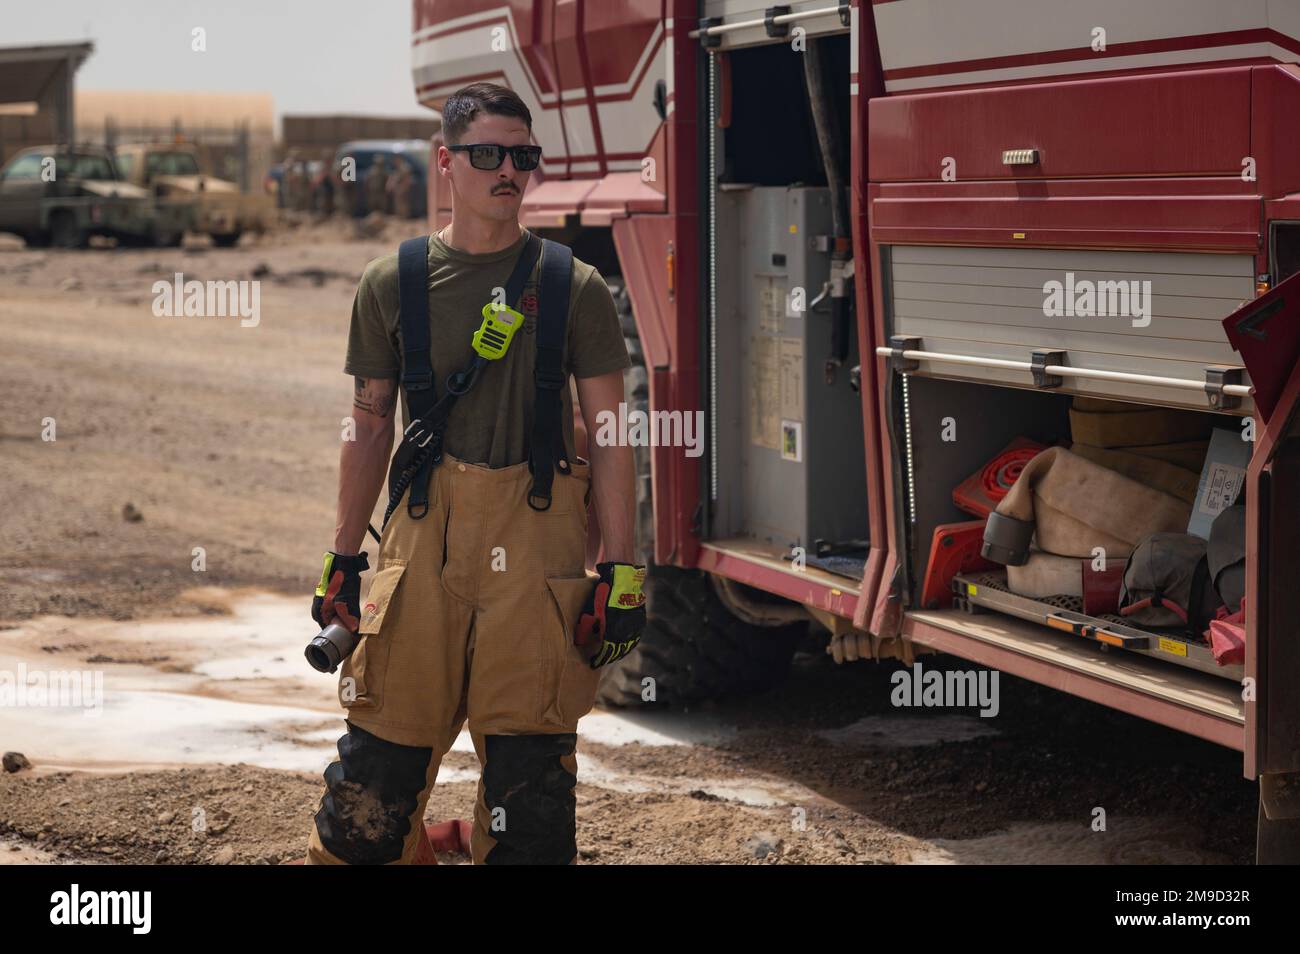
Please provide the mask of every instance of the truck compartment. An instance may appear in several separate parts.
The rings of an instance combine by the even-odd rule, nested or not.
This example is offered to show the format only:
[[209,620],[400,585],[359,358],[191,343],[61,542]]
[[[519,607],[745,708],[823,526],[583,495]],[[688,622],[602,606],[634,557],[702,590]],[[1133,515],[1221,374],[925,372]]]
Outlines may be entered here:
[[811,554],[818,540],[833,545],[867,538],[861,397],[850,381],[850,367],[858,362],[855,340],[844,363],[829,374],[825,365],[831,350],[831,319],[826,308],[812,304],[829,277],[830,257],[810,247],[810,242],[831,232],[829,190],[818,187],[757,186],[728,188],[719,195],[719,286],[732,291],[718,302],[717,352],[720,362],[717,399],[719,496],[713,519],[719,536],[746,536],[785,550],[801,545]]
[[[1018,388],[945,378],[912,371],[894,374],[888,387],[890,438],[895,444],[894,486],[898,539],[903,543],[901,586],[910,617],[1022,653],[1029,642],[1052,648],[1045,657],[1087,669],[1093,659],[1123,657],[1125,662],[1106,671],[1105,680],[1129,683],[1134,692],[1150,692],[1151,682],[1195,688],[1242,718],[1239,683],[1244,673],[1240,662],[1218,664],[1209,646],[1175,627],[1145,625],[1116,611],[1086,611],[1073,579],[1080,580],[1091,553],[1093,571],[1111,564],[1113,573],[1128,563],[1128,551],[1102,553],[1098,564],[1090,530],[1080,533],[1077,550],[1067,557],[1038,556],[1042,533],[1035,531],[1033,565],[1063,569],[1068,584],[1052,592],[1053,575],[1037,576],[978,557],[985,518],[971,511],[971,500],[978,506],[981,489],[996,496],[1040,450],[1061,445],[1114,473],[1120,473],[1171,502],[1171,512],[1188,513],[1189,525],[1204,526],[1210,515],[1194,516],[1200,508],[1222,507],[1237,499],[1251,445],[1236,451],[1231,442],[1242,440],[1242,413],[1173,409],[1132,402],[1100,401],[1053,389]],[[1213,473],[1227,475],[1222,495],[1206,504],[1202,497],[1202,462],[1212,451],[1217,460],[1226,446],[1244,459]],[[1100,526],[1115,500],[1090,495],[1052,518]],[[1020,449],[1020,463],[1005,470],[988,470],[1007,448]],[[965,542],[967,556],[944,545]],[[1166,526],[1167,531],[1181,533],[1184,527]]]
[[[749,560],[780,567],[827,571],[836,576],[822,582],[843,587],[861,582],[867,553],[868,519],[862,397],[855,372],[859,359],[851,282],[834,282],[836,256],[849,260],[849,36],[808,37],[806,54],[781,41],[730,50],[712,61],[717,119],[707,155],[716,187],[709,212],[711,300],[708,335],[713,443],[710,470],[709,541]],[[779,143],[775,142],[771,101],[794,87],[809,107],[783,117]],[[826,94],[810,100],[805,85],[822,83]]]

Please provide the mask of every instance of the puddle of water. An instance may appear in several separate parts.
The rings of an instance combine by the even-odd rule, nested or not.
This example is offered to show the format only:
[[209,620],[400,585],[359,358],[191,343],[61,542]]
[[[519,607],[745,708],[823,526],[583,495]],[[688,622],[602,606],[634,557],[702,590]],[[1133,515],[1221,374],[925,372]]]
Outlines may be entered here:
[[209,647],[218,655],[192,666],[194,672],[224,681],[247,679],[271,679],[301,684],[314,688],[326,681],[332,693],[335,680],[317,673],[309,667],[304,657],[305,648],[318,629],[305,615],[299,602],[278,596],[263,595],[251,597],[239,603],[235,617],[203,621],[208,632],[187,631],[187,641],[211,640]]
[[[119,622],[45,617],[0,634],[0,668],[15,673],[22,664],[30,671],[88,671],[102,678],[103,703],[89,714],[77,707],[0,707],[0,735],[7,749],[24,751],[40,769],[112,767],[116,770],[186,764],[242,762],[269,768],[319,772],[335,757],[343,713],[334,696],[337,677],[316,673],[308,667],[301,652],[315,631],[298,600],[273,594],[231,595],[228,616]],[[734,737],[737,729],[706,714],[594,712],[581,720],[582,739],[606,745],[678,746],[715,743]],[[477,769],[444,769],[440,781],[474,780]],[[727,783],[674,781],[673,789],[727,789]],[[452,750],[473,752],[469,732],[461,732]],[[748,784],[734,787],[750,800],[768,797]],[[101,654],[135,663],[85,663],[86,658]],[[76,647],[53,653],[41,651],[43,646]],[[600,769],[599,778],[613,780],[618,776]]]
[[1197,847],[1200,837],[1176,819],[1154,818],[1112,818],[1107,819],[1107,832],[1093,832],[1087,824],[1067,823],[1015,823],[1008,830],[969,840],[935,839],[912,851],[911,864],[1060,864],[1064,865],[1167,864],[1223,864],[1227,859]]
[[[301,653],[316,629],[295,600],[272,594],[253,594],[232,601],[230,616],[120,622],[44,617],[0,634],[0,668],[15,678],[24,666],[27,673],[84,672],[92,675],[84,690],[103,694],[86,706],[0,705],[0,735],[8,750],[23,751],[39,769],[109,767],[119,770],[186,764],[243,762],[268,768],[318,772],[328,764],[344,728],[335,695],[336,677],[313,672]],[[97,655],[136,662],[85,662]],[[43,652],[42,646],[71,647],[60,652]]]
[[977,717],[951,714],[930,716],[899,715],[871,715],[841,728],[818,731],[818,736],[834,744],[852,748],[892,748],[926,746],[946,742],[962,742],[998,734],[989,724],[990,720]]
[[[103,702],[96,716],[75,708],[0,708],[0,734],[9,749],[24,751],[40,769],[65,768],[126,770],[180,764],[245,763],[264,767],[319,773],[336,755],[336,744],[345,727],[334,695],[336,678],[311,672],[301,654],[314,629],[297,600],[270,593],[231,598],[229,616],[118,623],[56,618],[38,620],[0,635],[0,668],[23,662],[30,668],[70,670],[87,666],[81,660],[100,652],[118,658],[169,657],[154,664],[93,664],[103,675]],[[762,777],[666,777],[618,772],[579,752],[580,777],[584,783],[625,792],[705,793],[752,806],[807,805],[819,798],[814,791],[787,780]],[[684,746],[718,744],[737,737],[738,728],[710,713],[594,711],[580,721],[581,739],[601,745]],[[972,730],[959,719],[901,717],[879,721],[888,737],[929,740],[970,736]],[[832,740],[848,745],[861,738],[877,739],[871,719],[831,733]],[[440,782],[476,781],[479,773],[476,762],[463,767],[444,767]],[[464,730],[451,746],[454,752],[473,753],[471,736]],[[42,645],[81,645],[81,649],[53,654],[40,651]]]
[[[260,705],[167,691],[113,690],[106,686],[102,708],[94,711],[68,707],[29,707],[0,709],[0,730],[6,748],[23,752],[42,768],[73,767],[89,762],[128,763],[145,767],[152,765],[243,762],[268,768],[315,772],[324,769],[334,751],[334,742],[344,731],[341,721],[316,711],[285,706]],[[298,728],[305,725],[313,728],[307,739]]]

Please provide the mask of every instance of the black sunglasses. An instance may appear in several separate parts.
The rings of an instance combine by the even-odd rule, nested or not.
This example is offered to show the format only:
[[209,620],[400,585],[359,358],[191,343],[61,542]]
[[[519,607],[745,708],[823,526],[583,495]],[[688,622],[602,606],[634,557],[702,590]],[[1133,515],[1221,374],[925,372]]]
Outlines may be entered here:
[[532,145],[508,146],[486,143],[460,144],[447,146],[449,150],[455,152],[468,152],[471,167],[481,170],[496,170],[501,166],[508,152],[510,156],[516,171],[532,171],[538,167],[542,152],[541,146]]

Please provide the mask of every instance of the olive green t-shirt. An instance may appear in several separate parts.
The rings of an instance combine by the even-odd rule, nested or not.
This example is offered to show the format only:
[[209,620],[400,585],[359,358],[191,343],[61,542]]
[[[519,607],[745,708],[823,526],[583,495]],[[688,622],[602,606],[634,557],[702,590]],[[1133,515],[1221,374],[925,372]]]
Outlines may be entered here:
[[[534,377],[539,269],[535,267],[517,307],[526,319],[512,339],[506,355],[484,367],[472,391],[456,400],[444,439],[444,451],[460,459],[498,468],[526,461],[535,393]],[[514,245],[500,252],[472,254],[450,247],[436,235],[429,236],[428,253],[431,360],[438,397],[444,395],[447,376],[465,367],[474,357],[470,339],[482,322],[482,309],[506,283],[529,233],[525,231]],[[402,369],[397,253],[369,262],[358,285],[352,312],[345,372],[356,377],[399,379]],[[563,365],[565,377],[588,378],[631,366],[613,297],[596,268],[574,258]],[[564,441],[570,458],[574,458],[572,397],[568,386],[562,388]],[[404,425],[410,421],[404,390],[402,400]]]

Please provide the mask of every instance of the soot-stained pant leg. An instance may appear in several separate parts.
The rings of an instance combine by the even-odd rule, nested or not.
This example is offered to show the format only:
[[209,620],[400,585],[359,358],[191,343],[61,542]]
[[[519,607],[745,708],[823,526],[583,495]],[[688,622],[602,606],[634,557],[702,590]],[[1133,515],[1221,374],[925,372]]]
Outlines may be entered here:
[[423,800],[441,757],[432,747],[407,746],[385,740],[349,722],[348,731],[338,742],[339,759],[331,763],[324,773],[326,785],[309,842],[308,863],[385,864],[403,861],[418,845]]
[[532,735],[475,735],[474,740],[482,765],[471,847],[475,864],[570,864],[576,860],[576,761],[575,757],[576,733]]

